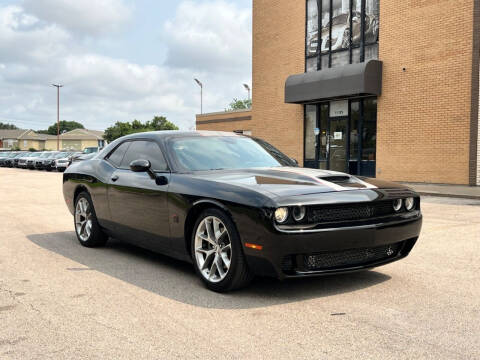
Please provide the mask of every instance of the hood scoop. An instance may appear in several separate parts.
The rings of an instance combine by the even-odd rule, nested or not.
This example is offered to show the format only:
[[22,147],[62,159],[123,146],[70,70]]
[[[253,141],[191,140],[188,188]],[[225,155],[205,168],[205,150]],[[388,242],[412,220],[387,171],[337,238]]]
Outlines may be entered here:
[[355,177],[346,175],[328,175],[326,176],[319,176],[318,178],[321,180],[329,182],[343,187],[356,188],[367,188],[366,184]]

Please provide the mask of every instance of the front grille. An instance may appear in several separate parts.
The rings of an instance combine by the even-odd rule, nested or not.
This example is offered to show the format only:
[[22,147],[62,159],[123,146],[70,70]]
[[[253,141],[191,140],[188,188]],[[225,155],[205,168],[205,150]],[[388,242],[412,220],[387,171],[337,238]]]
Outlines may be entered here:
[[353,249],[335,252],[313,254],[303,255],[304,266],[307,271],[314,271],[341,268],[346,268],[365,265],[397,256],[401,249],[404,242],[399,243],[374,247],[357,249]]
[[313,207],[308,210],[308,222],[311,223],[332,222],[339,221],[366,220],[378,217],[390,215],[395,213],[393,206],[393,201],[378,201],[380,202],[369,203],[334,205],[328,205],[320,207]]

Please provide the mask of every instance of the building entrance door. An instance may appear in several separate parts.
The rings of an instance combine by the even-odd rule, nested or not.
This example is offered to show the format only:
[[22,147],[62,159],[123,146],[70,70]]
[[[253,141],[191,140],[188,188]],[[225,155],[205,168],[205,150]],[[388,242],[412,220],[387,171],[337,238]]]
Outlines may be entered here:
[[335,171],[343,172],[347,172],[347,153],[348,125],[349,117],[342,117],[340,118],[330,118],[329,125],[329,134],[328,149],[329,169]]

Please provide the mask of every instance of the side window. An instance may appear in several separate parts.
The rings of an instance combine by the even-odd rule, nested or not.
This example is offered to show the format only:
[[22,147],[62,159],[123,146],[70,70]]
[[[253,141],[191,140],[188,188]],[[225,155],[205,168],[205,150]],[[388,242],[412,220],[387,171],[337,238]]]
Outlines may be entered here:
[[112,163],[115,167],[120,167],[121,164],[125,154],[131,143],[132,142],[124,142],[113,151],[108,157],[108,161]]
[[128,169],[131,162],[135,160],[148,160],[151,162],[152,170],[155,171],[164,171],[169,170],[164,157],[159,147],[155,142],[149,141],[133,141],[126,154],[122,161],[121,168]]

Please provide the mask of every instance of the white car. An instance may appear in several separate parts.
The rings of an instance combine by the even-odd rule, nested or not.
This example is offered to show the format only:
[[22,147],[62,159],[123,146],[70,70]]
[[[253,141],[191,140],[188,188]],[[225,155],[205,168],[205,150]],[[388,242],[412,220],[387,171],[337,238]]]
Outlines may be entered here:
[[76,154],[74,153],[68,153],[63,157],[59,158],[55,160],[55,166],[57,170],[57,171],[62,172],[66,170],[70,163],[70,159],[73,154]]
[[25,156],[20,157],[18,161],[17,167],[22,168],[26,168],[27,166],[27,160],[31,159],[30,158],[39,156],[40,153],[30,152],[31,153],[26,153]]

